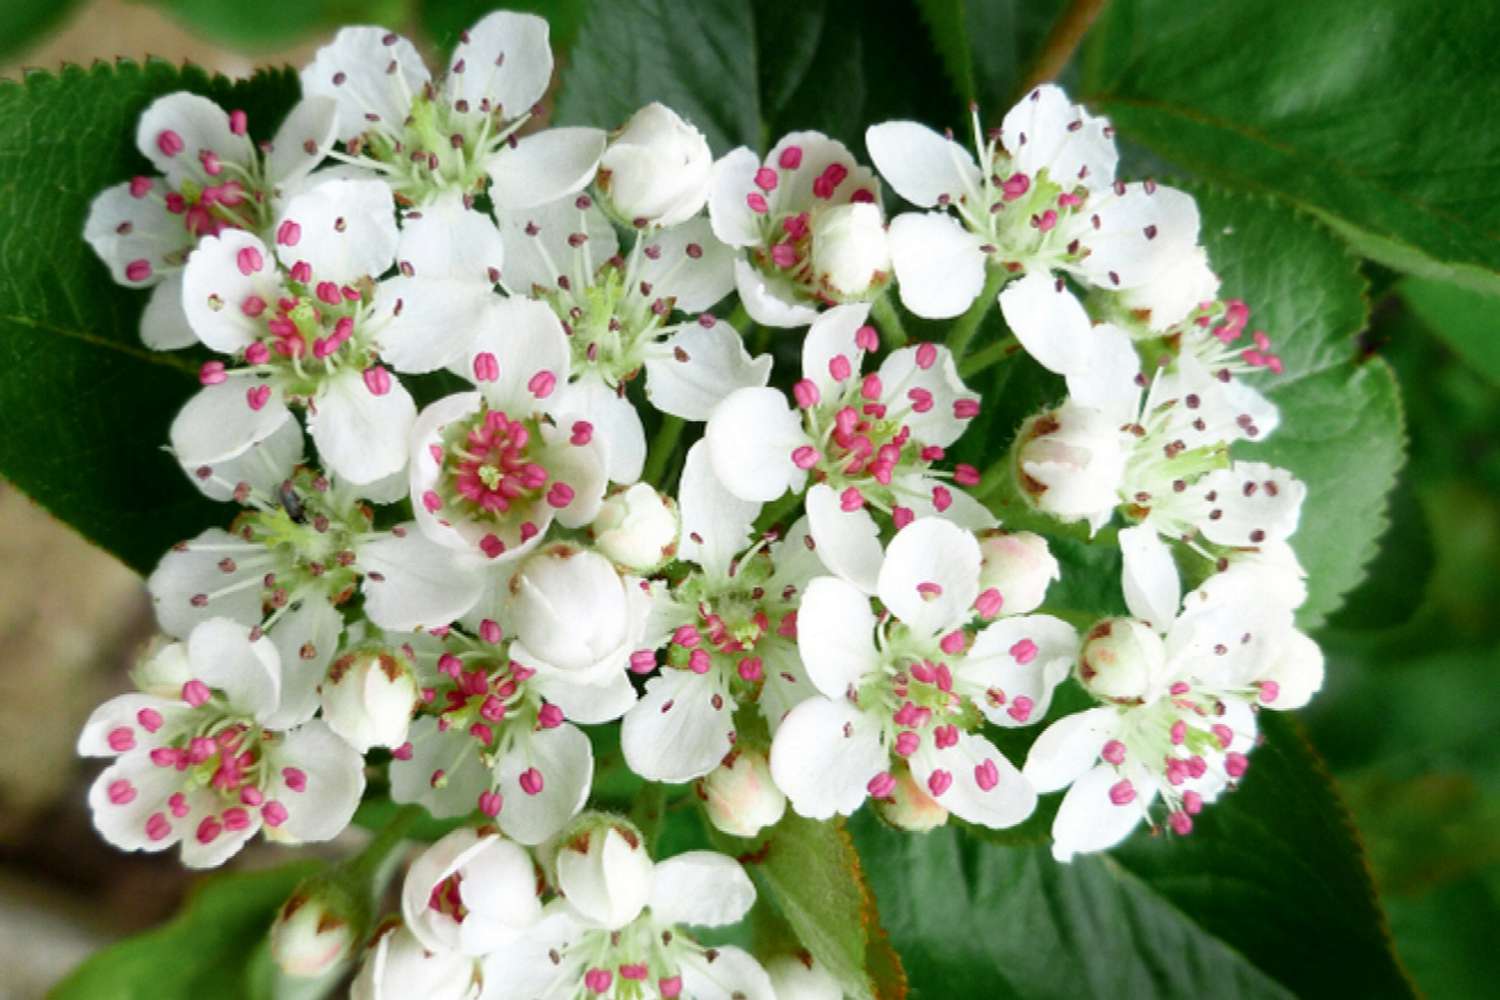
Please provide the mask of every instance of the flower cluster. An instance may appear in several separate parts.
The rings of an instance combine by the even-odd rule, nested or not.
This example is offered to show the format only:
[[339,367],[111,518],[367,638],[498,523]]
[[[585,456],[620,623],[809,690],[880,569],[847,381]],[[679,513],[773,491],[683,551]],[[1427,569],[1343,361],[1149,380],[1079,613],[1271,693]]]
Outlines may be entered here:
[[[353,990],[358,997],[786,997],[838,995],[838,985],[805,953],[772,957],[703,944],[687,929],[736,923],[756,893],[739,863],[705,850],[652,862],[643,832],[621,817],[592,810],[600,728],[616,725],[621,765],[645,780],[693,792],[719,832],[754,839],[790,810],[817,821],[872,805],[889,824],[918,831],[955,819],[999,830],[1031,817],[1041,794],[1067,789],[1051,829],[1058,859],[1111,847],[1143,821],[1187,835],[1196,814],[1246,773],[1259,710],[1299,708],[1322,684],[1322,654],[1293,622],[1307,590],[1291,545],[1306,488],[1286,471],[1230,454],[1276,430],[1277,410],[1251,383],[1284,367],[1242,301],[1220,299],[1190,195],[1120,178],[1111,126],[1042,85],[987,131],[974,111],[972,149],[913,121],[876,124],[863,137],[874,167],[815,131],[714,158],[701,132],[664,105],[648,104],[616,130],[540,127],[552,62],[545,20],[501,11],[474,25],[435,80],[407,40],[377,28],[346,28],[302,71],[303,98],[267,142],[252,142],[246,116],[187,93],[164,96],[142,114],[137,145],[156,170],[98,195],[84,234],[119,282],[153,290],[141,323],[151,349],[197,348],[200,386],[172,423],[169,448],[191,483],[228,509],[222,522],[165,553],[148,583],[164,639],[142,662],[135,692],[109,700],[86,724],[80,753],[116,757],[89,794],[98,830],[125,850],[180,849],[187,866],[220,865],[257,832],[284,843],[330,839],[349,823],[371,772],[392,799],[458,825],[410,866],[400,916],[374,932]],[[949,457],[988,405],[960,374],[978,317],[995,305],[1024,353],[1057,378],[1059,400],[1027,419],[984,470]],[[1092,622],[1063,598],[1048,532],[1077,521],[1070,537],[1119,550],[1126,616]],[[289,968],[324,968],[345,949],[296,937],[319,923],[288,908],[277,934]],[[914,315],[957,322],[946,344],[904,341],[894,300]],[[1040,730],[1024,760],[1007,758],[1002,730]],[[1090,699],[1094,707],[1064,715],[1052,707],[1062,684]],[[993,511],[1005,491],[1023,522],[1002,526]],[[800,371],[773,371],[772,356],[800,351]],[[883,184],[912,207],[888,220]]]

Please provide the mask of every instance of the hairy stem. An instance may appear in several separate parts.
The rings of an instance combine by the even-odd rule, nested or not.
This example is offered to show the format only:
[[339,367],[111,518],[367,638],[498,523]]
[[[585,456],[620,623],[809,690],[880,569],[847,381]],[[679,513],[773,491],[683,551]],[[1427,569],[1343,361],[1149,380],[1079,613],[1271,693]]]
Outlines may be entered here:
[[908,342],[908,336],[901,318],[891,299],[891,292],[886,292],[871,303],[872,315],[885,337],[887,345],[892,348],[903,346]]
[[954,357],[955,363],[961,364],[968,346],[978,331],[986,314],[994,304],[996,295],[1010,276],[1003,268],[994,267],[987,270],[985,285],[968,310],[955,320],[946,337],[946,344]]

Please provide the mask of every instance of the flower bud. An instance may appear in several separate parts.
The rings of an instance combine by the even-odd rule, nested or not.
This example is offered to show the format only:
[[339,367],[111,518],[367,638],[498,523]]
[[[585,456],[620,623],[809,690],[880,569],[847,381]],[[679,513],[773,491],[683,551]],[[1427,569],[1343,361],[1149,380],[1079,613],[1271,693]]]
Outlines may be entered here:
[[561,839],[555,862],[558,886],[572,907],[588,919],[610,929],[620,929],[635,919],[648,902],[653,879],[653,862],[647,853],[640,832],[623,818],[594,813],[587,814],[574,823]]
[[401,907],[406,926],[427,950],[448,950],[476,956],[490,952],[502,942],[535,923],[542,915],[533,861],[526,849],[488,829],[458,828],[433,844],[411,864],[402,887]]
[[302,978],[317,978],[329,972],[351,953],[360,932],[354,925],[362,922],[345,897],[346,893],[329,884],[312,882],[298,887],[283,905],[270,931],[271,956],[286,975]]
[[815,217],[812,236],[812,255],[814,270],[824,291],[837,301],[863,299],[887,282],[891,272],[890,254],[883,216],[880,207],[872,202],[857,202],[830,208]]
[[1186,318],[1196,307],[1217,297],[1220,281],[1211,268],[1204,247],[1196,246],[1187,251],[1176,255],[1149,282],[1119,293],[1119,301],[1130,310],[1147,313],[1147,323],[1152,330],[1163,331]]
[[1081,653],[1078,671],[1080,680],[1095,697],[1121,702],[1136,702],[1151,698],[1165,673],[1165,652],[1163,644],[1156,632],[1142,622],[1127,618],[1115,618],[1100,622],[1089,632]]
[[713,161],[712,153],[703,134],[661,103],[650,103],[636,112],[611,142],[601,158],[597,183],[620,220],[633,225],[671,226],[685,221],[700,212],[708,197]]
[[792,955],[778,956],[767,963],[765,967],[771,981],[775,997],[779,1000],[842,1000],[843,991],[836,979],[805,950]]
[[1097,528],[1107,522],[1119,500],[1118,492],[1128,456],[1118,427],[1106,414],[1096,410],[1069,402],[1027,420],[1017,437],[1016,472],[1021,492],[1033,506],[1064,521],[1087,520]]
[[617,564],[632,571],[644,573],[657,569],[674,556],[679,528],[678,514],[672,500],[645,483],[637,483],[606,498],[590,529],[599,551]]
[[1002,597],[1001,611],[1006,614],[1028,614],[1041,605],[1051,582],[1060,578],[1060,565],[1051,554],[1044,538],[1030,531],[1013,532],[994,530],[980,535],[981,561],[980,593],[994,588]]
[[904,767],[894,773],[895,784],[889,796],[878,800],[876,804],[882,817],[897,828],[914,832],[924,832],[946,824],[949,812],[918,785],[908,770]]
[[708,818],[715,828],[732,836],[751,838],[762,829],[778,822],[785,811],[786,797],[773,782],[766,756],[758,750],[748,748],[735,751],[720,765],[699,781],[699,793],[704,800]]
[[597,553],[561,543],[547,546],[526,559],[510,583],[517,635],[527,651],[551,667],[581,675],[609,663],[613,655],[621,651],[632,631],[632,609],[625,582],[609,560]]
[[466,1000],[473,995],[477,966],[474,959],[445,949],[428,950],[403,926],[393,922],[382,930],[366,955],[363,965],[350,987],[350,1000],[376,1000],[380,998],[422,997],[426,1000]]
[[323,717],[331,728],[357,750],[364,752],[373,747],[396,747],[404,743],[418,694],[415,679],[404,655],[385,649],[362,649],[345,655],[333,662],[320,689]]

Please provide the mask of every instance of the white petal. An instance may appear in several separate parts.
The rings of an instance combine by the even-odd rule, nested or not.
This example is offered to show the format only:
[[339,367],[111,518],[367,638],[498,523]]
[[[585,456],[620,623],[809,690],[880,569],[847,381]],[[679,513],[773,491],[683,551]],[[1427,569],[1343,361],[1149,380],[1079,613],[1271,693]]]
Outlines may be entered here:
[[780,392],[772,388],[752,387],[737,390],[724,399],[708,421],[705,434],[715,474],[729,491],[744,500],[767,502],[777,498],[789,490],[801,490],[808,474],[793,463],[792,452],[798,447],[811,444],[797,415]]
[[159,179],[154,179],[140,196],[132,193],[133,181],[117,184],[99,193],[91,202],[83,236],[110,270],[116,283],[134,287],[146,287],[160,282],[170,274],[179,270],[197,241],[184,224],[183,217],[169,212],[163,203],[167,190]]
[[499,229],[489,217],[465,206],[461,197],[455,193],[443,196],[425,205],[420,212],[407,212],[403,218],[396,254],[403,272],[425,278],[432,277],[469,281],[487,289],[495,283],[495,277],[501,273],[505,248]]
[[[480,1000],[563,1000],[575,994],[587,967],[587,955],[574,945],[580,937],[592,929],[582,925],[564,900],[557,900],[547,906],[543,918],[535,925],[497,945],[495,949],[484,956],[484,990]],[[560,956],[560,962],[554,966],[551,960],[553,953]]]
[[819,820],[852,813],[866,800],[868,783],[889,765],[889,755],[880,741],[878,727],[841,697],[836,701],[814,696],[802,702],[783,719],[773,741],[770,762],[773,777],[798,814]]
[[884,180],[905,200],[919,207],[930,208],[941,203],[956,203],[979,187],[980,175],[972,155],[960,145],[925,126],[911,121],[891,121],[869,127],[865,132],[866,147],[874,165]]
[[713,851],[699,850],[680,854],[656,864],[650,903],[652,916],[664,926],[676,924],[706,927],[717,927],[737,923],[749,910],[756,899],[756,891],[744,869],[737,861]]
[[1082,362],[1065,374],[1070,398],[1079,405],[1088,406],[1110,415],[1123,423],[1132,418],[1140,395],[1137,379],[1140,368],[1140,361],[1132,339],[1125,331],[1111,324],[1103,324],[1092,327],[1084,339],[1085,349]]
[[807,586],[797,617],[797,639],[799,652],[811,680],[818,690],[830,699],[842,700],[848,690],[879,670],[880,663],[874,640],[875,617],[868,596],[838,577],[819,577]]
[[374,312],[379,319],[378,343],[381,357],[399,372],[427,373],[472,356],[472,346],[481,329],[494,318],[494,307],[501,301],[485,286],[471,280],[440,277],[413,277],[397,276],[381,282],[377,287]]
[[180,858],[184,867],[191,869],[207,869],[221,865],[240,850],[262,827],[260,812],[250,812],[250,822],[240,830],[224,830],[206,844],[193,834],[202,818],[215,813],[221,804],[216,794],[205,789],[188,794],[189,815],[184,817],[181,844]]
[[338,650],[344,623],[342,615],[320,593],[303,598],[300,605],[287,612],[275,625],[269,636],[279,655],[281,686],[278,709],[263,721],[271,729],[284,730],[305,722],[316,713],[319,703],[318,690],[324,679],[329,664]]
[[596,682],[575,679],[570,672],[546,666],[518,642],[512,648],[512,655],[517,661],[537,669],[538,673],[532,682],[539,694],[559,708],[569,720],[586,725],[595,725],[613,721],[622,717],[636,704],[637,694],[626,673],[623,660]]
[[874,594],[884,557],[880,544],[878,527],[869,511],[862,507],[852,511],[843,511],[839,495],[830,487],[820,482],[808,490],[805,500],[809,532],[814,540],[818,557],[828,569],[866,593]]
[[783,639],[768,637],[758,647],[758,653],[762,658],[766,679],[757,703],[773,737],[787,714],[804,700],[817,695],[817,690],[810,681],[794,643]]
[[[577,196],[570,195],[540,205],[513,210],[497,210],[496,214],[505,250],[504,282],[512,293],[525,296],[537,289],[556,289],[564,276],[578,289],[592,284],[594,268],[619,253],[618,237],[603,211],[590,201],[586,208],[579,208]],[[581,246],[575,247],[568,242],[576,233],[586,237]]]
[[332,43],[319,49],[313,62],[301,71],[303,97],[319,95],[333,98],[338,103],[338,138],[344,142],[374,127],[394,134],[400,131],[410,110],[413,96],[421,93],[430,78],[420,56],[409,41],[377,27],[346,27],[339,32]]
[[232,499],[238,484],[246,483],[261,494],[274,495],[284,481],[290,477],[295,466],[303,461],[304,441],[300,425],[296,420],[286,420],[269,436],[236,457],[211,465],[183,466],[184,471],[197,488],[211,499],[226,502]]
[[[572,817],[582,809],[591,788],[594,766],[590,740],[576,726],[564,724],[551,729],[540,730],[519,741],[514,749],[498,761],[495,774],[503,802],[497,821],[507,836],[524,845],[537,844],[559,833]],[[533,768],[542,775],[543,787],[537,795],[528,794],[520,783],[520,775]]]
[[[476,112],[483,109],[506,119],[513,119],[529,111],[542,97],[551,79],[553,64],[547,20],[534,15],[497,10],[484,17],[465,32],[452,54],[444,84],[445,97],[451,102],[465,100]],[[459,72],[454,71],[461,62],[464,68]]]
[[[90,715],[80,733],[76,746],[77,751],[81,756],[110,757],[121,755],[120,751],[109,745],[109,735],[123,727],[131,733],[133,748],[162,746],[174,729],[191,710],[184,701],[142,693],[127,693],[112,698],[98,706]],[[148,710],[155,712],[162,717],[161,727],[154,733],[140,725],[140,715]]]
[[722,157],[714,164],[708,207],[712,228],[719,240],[729,245],[738,247],[751,246],[761,242],[757,215],[747,205],[746,196],[755,190],[754,177],[761,164],[755,153],[747,147],[739,147]]
[[619,392],[605,384],[597,374],[591,372],[558,388],[554,408],[556,413],[568,415],[562,424],[570,428],[574,419],[583,419],[592,424],[595,439],[603,446],[607,478],[622,485],[638,481],[645,463],[647,446],[643,424],[633,404]]
[[387,533],[373,541],[360,544],[357,549],[357,565],[363,572],[364,610],[371,620],[382,628],[402,631],[446,625],[461,618],[479,599],[484,583],[483,566],[477,559],[458,554],[427,539],[414,524],[408,523],[401,534]]
[[671,783],[687,781],[711,772],[733,747],[735,704],[717,670],[701,675],[686,669],[666,669],[648,681],[642,699],[625,715],[619,738],[629,768],[649,780]]
[[1126,185],[1123,193],[1101,192],[1093,196],[1060,237],[1079,239],[1088,252],[1075,270],[1094,286],[1110,290],[1136,287],[1156,279],[1159,274],[1174,267],[1196,247],[1199,229],[1199,215],[1194,198],[1174,188],[1136,184]]
[[553,475],[554,481],[566,483],[574,490],[574,497],[568,505],[556,512],[556,518],[562,526],[575,529],[585,527],[595,519],[602,504],[609,478],[606,469],[607,456],[603,439],[595,436],[587,445],[573,445],[570,440],[573,419],[561,413],[561,426],[542,425],[543,450],[538,459]]
[[504,411],[513,418],[542,411],[547,405],[528,388],[532,379],[542,372],[550,372],[559,384],[565,381],[570,366],[570,347],[565,333],[556,315],[544,303],[529,299],[513,297],[491,301],[483,324],[463,362],[464,371],[472,373],[474,355],[488,351],[499,363],[499,376],[496,380],[477,384],[492,408]]
[[1011,283],[1000,293],[999,303],[1007,324],[1028,353],[1042,366],[1055,373],[1065,375],[1073,371],[1081,371],[1087,363],[1091,323],[1083,307],[1062,283],[1045,272],[1035,271]]
[[[860,191],[869,196],[866,200],[878,205],[880,201],[880,186],[873,172],[858,162],[842,142],[815,131],[803,131],[785,134],[766,156],[767,166],[778,167],[783,152],[793,147],[799,148],[802,154],[799,165],[793,169],[779,168],[779,184],[769,198],[772,214],[798,211],[818,205],[833,206],[850,203]],[[846,170],[845,178],[826,199],[814,194],[815,181],[834,163]]]
[[173,548],[164,555],[146,582],[161,631],[178,638],[186,638],[195,626],[213,617],[228,618],[248,627],[259,624],[263,618],[261,581],[266,569],[251,561],[265,550],[221,529],[208,529],[197,536],[182,549]]
[[187,319],[183,298],[183,273],[179,270],[171,273],[153,289],[141,316],[140,329],[143,342],[153,350],[173,350],[191,346],[197,342],[197,337]]
[[264,637],[252,640],[247,627],[227,619],[215,618],[196,626],[187,638],[188,659],[192,676],[209,687],[223,692],[228,702],[236,711],[262,721],[276,711],[280,701],[281,669],[279,656],[271,641]]
[[657,409],[687,420],[707,421],[718,403],[738,388],[766,386],[773,365],[770,353],[751,358],[740,334],[726,322],[718,320],[708,329],[695,322],[684,325],[646,357],[646,396]]
[[647,255],[639,264],[639,278],[652,286],[652,296],[675,299],[675,308],[689,313],[702,312],[722,300],[735,286],[733,267],[738,253],[715,237],[707,219],[700,217],[644,237],[648,247],[656,247],[661,252],[653,258]]
[[387,392],[377,395],[368,387],[361,373],[346,370],[325,381],[308,416],[308,428],[325,467],[355,484],[373,482],[399,471],[406,465],[411,434],[416,415],[415,404],[406,388],[392,376]]
[[[1080,648],[1080,640],[1075,628],[1061,620],[1047,615],[1025,615],[1004,618],[980,630],[967,654],[957,665],[955,683],[969,692],[975,703],[992,723],[1006,727],[1034,724],[1046,716],[1055,688],[1070,675]],[[1005,695],[1005,703],[997,704],[987,697],[991,690]],[[1031,707],[1025,711],[1016,710],[1018,698],[1028,699]]]
[[381,180],[344,179],[325,182],[292,198],[282,211],[279,228],[290,222],[300,226],[300,235],[292,245],[278,240],[277,256],[288,269],[301,260],[311,265],[314,280],[347,284],[365,276],[377,277],[389,269],[394,261],[398,239],[394,201],[390,188]]
[[541,205],[581,190],[592,178],[605,145],[605,133],[599,129],[575,127],[549,129],[522,138],[516,147],[503,149],[492,158],[487,167],[491,182],[489,194],[497,209],[514,210]]
[[[248,137],[231,132],[228,114],[210,99],[186,92],[176,92],[157,99],[141,114],[136,137],[137,147],[170,182],[174,188],[181,188],[183,180],[191,180],[201,186],[218,182],[222,177],[209,176],[200,158],[203,153],[212,153],[226,163],[248,165],[253,158],[253,147]],[[172,147],[164,137],[171,133],[180,149],[172,154],[166,151]]]
[[685,995],[698,1000],[783,1000],[774,991],[767,973],[750,954],[735,946],[722,946],[713,949],[714,958],[711,963],[707,958],[708,953],[686,953],[682,959],[681,974]]
[[570,843],[558,852],[555,862],[558,886],[572,907],[586,918],[611,930],[618,929],[633,920],[649,900],[653,866],[642,844],[629,842],[613,827],[594,830],[588,850],[582,853]]
[[1284,541],[1296,530],[1308,488],[1288,471],[1262,463],[1236,462],[1231,468],[1214,471],[1194,485],[1194,489],[1215,496],[1209,503],[1212,510],[1221,512],[1219,516],[1210,515],[1197,525],[1207,540],[1217,544],[1242,547]]
[[847,361],[853,378],[859,378],[863,365],[864,351],[857,342],[857,332],[867,324],[870,308],[869,303],[851,303],[830,308],[813,321],[804,339],[801,358],[803,378],[813,381],[823,396],[831,398],[840,393],[844,383],[837,382],[830,373],[830,367],[836,357],[842,356]]
[[[347,827],[364,792],[365,782],[362,757],[320,720],[314,720],[286,734],[281,744],[267,758],[277,770],[267,789],[267,795],[286,806],[289,815],[277,831],[304,842],[319,842],[332,839]],[[304,790],[297,792],[286,785],[284,776],[286,767],[294,767],[302,771],[306,779]]]
[[221,235],[205,237],[188,259],[183,278],[183,308],[187,321],[197,336],[205,345],[221,353],[234,353],[248,346],[265,332],[264,321],[246,314],[242,305],[252,298],[259,299],[262,305],[275,303],[283,292],[274,257],[258,238],[241,230],[226,230]]
[[1067,189],[1080,182],[1091,188],[1103,188],[1112,183],[1118,158],[1107,120],[1089,115],[1082,107],[1071,103],[1061,89],[1051,84],[1043,84],[1032,91],[1009,111],[1002,123],[1002,141],[1014,157],[1017,168],[1033,176],[1045,168],[1053,181]]
[[1277,710],[1294,710],[1305,706],[1322,686],[1325,675],[1324,657],[1318,644],[1299,631],[1288,629],[1275,636],[1267,655],[1268,667],[1261,679],[1273,681],[1277,686],[1276,696],[1265,704]]
[[961,625],[971,617],[977,596],[981,557],[979,545],[973,534],[948,521],[938,518],[920,518],[900,530],[888,546],[878,579],[878,593],[882,603],[917,635],[934,636]]
[[743,259],[737,259],[734,264],[736,289],[751,319],[764,326],[790,329],[808,325],[818,317],[818,310],[814,307],[795,300],[795,294],[784,280],[772,283],[765,275]]
[[1119,530],[1118,540],[1123,558],[1122,585],[1127,606],[1133,616],[1151,623],[1159,630],[1163,630],[1176,618],[1181,599],[1181,587],[1177,568],[1170,549],[1149,523]]
[[[173,768],[157,768],[145,754],[129,754],[100,773],[89,788],[88,799],[94,826],[107,842],[123,850],[163,851],[176,843],[186,828],[186,824],[172,822],[172,814],[165,808],[166,800],[183,784],[183,776]],[[147,824],[153,813],[161,813],[171,825],[172,833],[159,840],[152,840],[146,833]],[[136,793],[130,801],[117,804],[109,797],[109,789],[121,781],[127,781]]]
[[677,559],[698,564],[712,580],[727,578],[731,560],[748,546],[753,524],[761,509],[761,504],[737,498],[722,485],[713,471],[707,442],[700,440],[689,449],[683,466],[678,491],[678,503],[682,524]]
[[1091,769],[1075,782],[1065,796],[1052,825],[1054,858],[1067,863],[1076,853],[1093,853],[1113,846],[1126,838],[1145,816],[1155,787],[1137,782],[1135,799],[1123,805],[1115,805],[1110,796],[1110,791],[1122,778],[1112,767],[1101,765]]
[[[930,781],[938,770],[946,772],[952,782],[945,790],[933,796],[938,803],[961,819],[996,829],[1004,829],[1022,822],[1036,809],[1037,793],[1007,759],[984,736],[960,732],[957,744],[939,750],[931,739],[925,741],[910,761],[913,776],[919,786],[930,790],[935,786]],[[994,769],[995,783],[987,788],[979,782],[981,774],[988,784],[990,766]]]
[[325,158],[335,141],[338,128],[338,105],[332,98],[311,95],[303,99],[290,111],[273,138],[266,165],[267,177],[273,187],[286,190],[299,183]]
[[[954,406],[961,400],[978,403],[980,398],[964,384],[958,375],[952,352],[938,345],[933,363],[924,369],[917,363],[919,347],[905,347],[892,352],[881,365],[878,373],[882,388],[882,399],[893,413],[903,412],[901,418],[918,442],[946,447],[957,441],[968,427],[970,420],[957,417]],[[931,401],[931,407],[924,412],[909,410],[914,401],[911,394],[914,389],[924,392]]]
[[413,722],[407,734],[413,751],[408,760],[393,759],[390,766],[391,796],[397,803],[419,803],[436,818],[443,819],[467,815],[475,810],[479,795],[491,787],[492,774],[474,751],[474,740],[464,731],[454,729],[439,732],[436,718],[424,715]]
[[1119,302],[1131,311],[1147,311],[1149,327],[1154,331],[1163,332],[1187,318],[1195,308],[1218,297],[1220,278],[1212,271],[1205,249],[1196,245],[1192,250],[1166,263],[1151,281],[1121,293]]
[[1071,784],[1097,763],[1102,748],[1119,731],[1120,715],[1114,708],[1101,707],[1065,716],[1048,726],[1031,746],[1022,773],[1040,794],[1055,791]]
[[889,238],[892,262],[902,303],[917,316],[933,319],[956,317],[969,308],[982,291],[986,278],[986,255],[981,249],[981,240],[954,218],[944,213],[905,213],[895,218],[890,225]]

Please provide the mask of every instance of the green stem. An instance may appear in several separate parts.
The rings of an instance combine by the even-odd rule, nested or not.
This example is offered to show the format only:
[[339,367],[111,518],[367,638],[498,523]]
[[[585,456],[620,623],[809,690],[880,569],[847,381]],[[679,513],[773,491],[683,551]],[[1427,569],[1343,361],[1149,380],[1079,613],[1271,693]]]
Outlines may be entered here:
[[992,267],[987,270],[985,285],[969,309],[956,320],[950,329],[945,341],[956,362],[961,363],[969,344],[974,337],[1000,289],[1010,276],[1003,268]]
[[684,422],[681,418],[673,416],[664,416],[662,423],[649,447],[648,460],[642,475],[642,481],[652,484],[659,484],[684,430]]
[[891,292],[886,292],[871,302],[871,310],[873,317],[885,336],[888,346],[893,348],[902,346],[908,342],[908,336],[899,313],[891,301]]
[[990,344],[981,349],[965,360],[960,366],[960,373],[963,378],[967,379],[1009,358],[1019,352],[1019,343],[1013,335]]
[[423,807],[410,803],[398,810],[387,825],[378,832],[364,849],[356,856],[344,863],[343,872],[354,885],[367,883],[371,880],[390,854],[401,844],[409,830],[424,813]]
[[1109,0],[1071,0],[1064,11],[1056,18],[1017,96],[1023,95],[1039,84],[1053,80],[1065,69],[1079,45]]
[[724,321],[743,335],[754,325],[743,302],[738,302],[734,309]]

